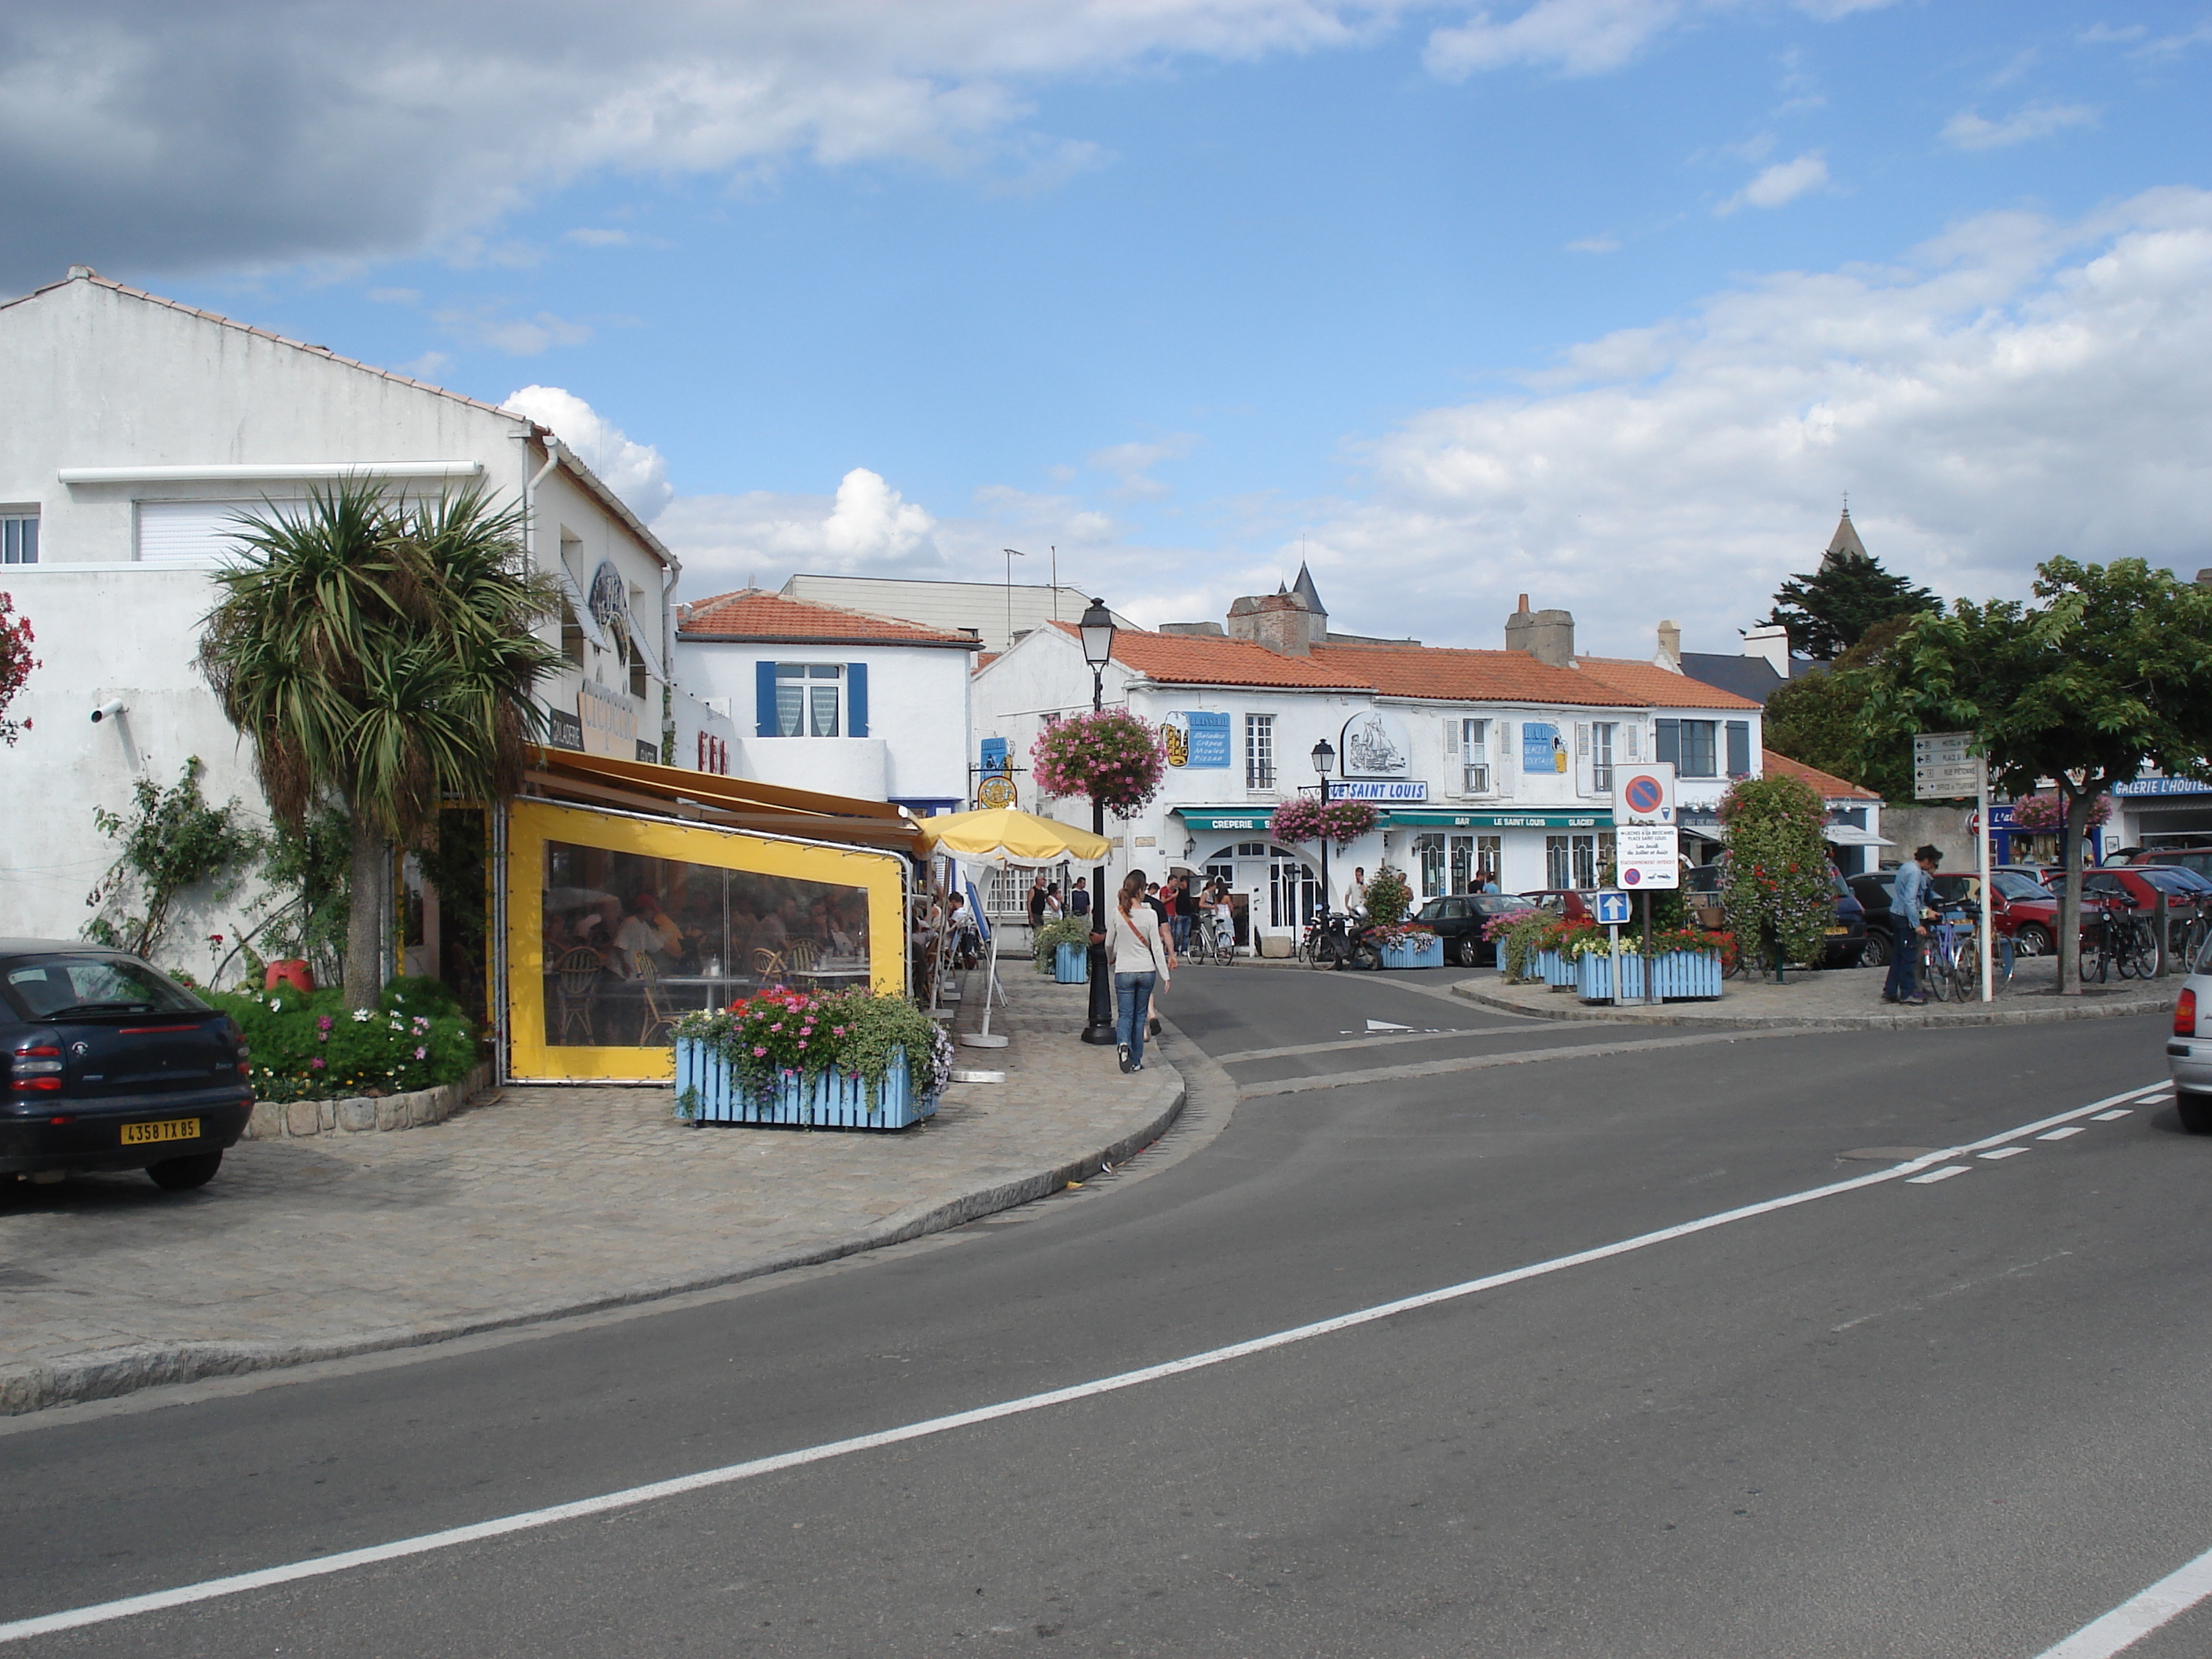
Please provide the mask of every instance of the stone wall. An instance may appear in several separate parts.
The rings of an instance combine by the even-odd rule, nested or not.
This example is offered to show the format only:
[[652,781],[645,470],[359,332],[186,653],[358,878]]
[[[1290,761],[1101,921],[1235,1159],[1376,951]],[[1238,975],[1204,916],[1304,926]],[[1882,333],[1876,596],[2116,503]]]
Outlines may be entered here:
[[1942,853],[1941,872],[1968,874],[1978,868],[1978,854],[1967,825],[1971,807],[1885,805],[1881,814],[1881,834],[1895,846],[1876,849],[1885,867],[1908,862],[1919,845],[1932,844]]
[[486,1062],[458,1082],[430,1089],[379,1097],[358,1097],[331,1100],[256,1103],[244,1138],[250,1139],[309,1137],[325,1133],[392,1132],[441,1122],[465,1109],[472,1097],[489,1086],[492,1068]]

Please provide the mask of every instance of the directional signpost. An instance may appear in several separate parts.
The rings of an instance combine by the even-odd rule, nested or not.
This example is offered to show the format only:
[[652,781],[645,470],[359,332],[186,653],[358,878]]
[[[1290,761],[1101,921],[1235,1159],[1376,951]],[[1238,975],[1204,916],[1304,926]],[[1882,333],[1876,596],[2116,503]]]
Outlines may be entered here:
[[1977,809],[1972,820],[1978,848],[1981,912],[1979,933],[1979,966],[1982,1000],[1992,1000],[1992,905],[1987,759],[1978,752],[1977,734],[1971,732],[1918,734],[1914,740],[1915,799],[1923,801],[1976,798]]
[[[1676,823],[1675,768],[1670,762],[1618,769],[1613,811],[1617,878],[1624,890],[1643,892],[1644,976],[1646,1000],[1656,1000],[1650,959],[1650,917],[1649,892],[1653,889],[1676,889],[1680,884],[1680,836]],[[1618,934],[1614,934],[1617,972]]]

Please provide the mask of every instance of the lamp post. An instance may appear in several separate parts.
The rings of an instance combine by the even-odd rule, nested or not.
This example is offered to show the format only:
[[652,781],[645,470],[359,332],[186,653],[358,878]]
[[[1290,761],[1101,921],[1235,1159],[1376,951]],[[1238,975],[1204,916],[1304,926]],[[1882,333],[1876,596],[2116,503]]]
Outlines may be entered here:
[[[1091,927],[1088,956],[1089,976],[1089,1009],[1082,1041],[1093,1045],[1113,1046],[1117,1038],[1114,988],[1105,950],[1107,866],[1101,864],[1092,871]],[[1079,629],[1085,659],[1094,673],[1093,713],[1103,712],[1103,671],[1110,658],[1115,629],[1112,616],[1102,599],[1094,598],[1080,620]],[[1093,791],[1091,830],[1102,838],[1105,835],[1103,799]]]
[[[1310,751],[1311,760],[1320,782],[1320,803],[1324,811],[1328,804],[1329,775],[1336,759],[1336,752],[1324,736]],[[1328,868],[1329,836],[1325,823],[1321,840],[1322,912],[1325,917],[1332,908]]]

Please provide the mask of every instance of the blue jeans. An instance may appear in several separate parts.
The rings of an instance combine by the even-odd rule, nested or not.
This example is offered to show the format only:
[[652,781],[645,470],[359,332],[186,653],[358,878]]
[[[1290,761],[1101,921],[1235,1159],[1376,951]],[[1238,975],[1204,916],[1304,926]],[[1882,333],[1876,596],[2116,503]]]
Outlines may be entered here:
[[1115,981],[1118,1013],[1116,1030],[1118,1043],[1128,1048],[1133,1063],[1141,1063],[1149,1022],[1150,1003],[1157,976],[1153,972],[1115,973]]
[[1918,940],[1916,931],[1904,917],[1893,914],[1891,919],[1892,955],[1883,994],[1886,998],[1902,1000],[1916,995],[1916,978],[1918,954]]
[[1179,955],[1188,953],[1194,917],[1176,915],[1170,918],[1170,935],[1175,948]]

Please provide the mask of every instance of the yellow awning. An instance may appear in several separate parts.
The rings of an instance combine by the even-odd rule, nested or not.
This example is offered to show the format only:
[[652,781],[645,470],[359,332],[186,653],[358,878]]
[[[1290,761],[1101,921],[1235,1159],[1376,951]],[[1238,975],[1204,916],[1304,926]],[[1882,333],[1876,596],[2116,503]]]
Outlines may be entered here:
[[1063,823],[1008,807],[937,816],[915,820],[916,826],[934,851],[992,864],[1048,865],[1065,860],[1095,863],[1105,860],[1111,848],[1107,838]]

